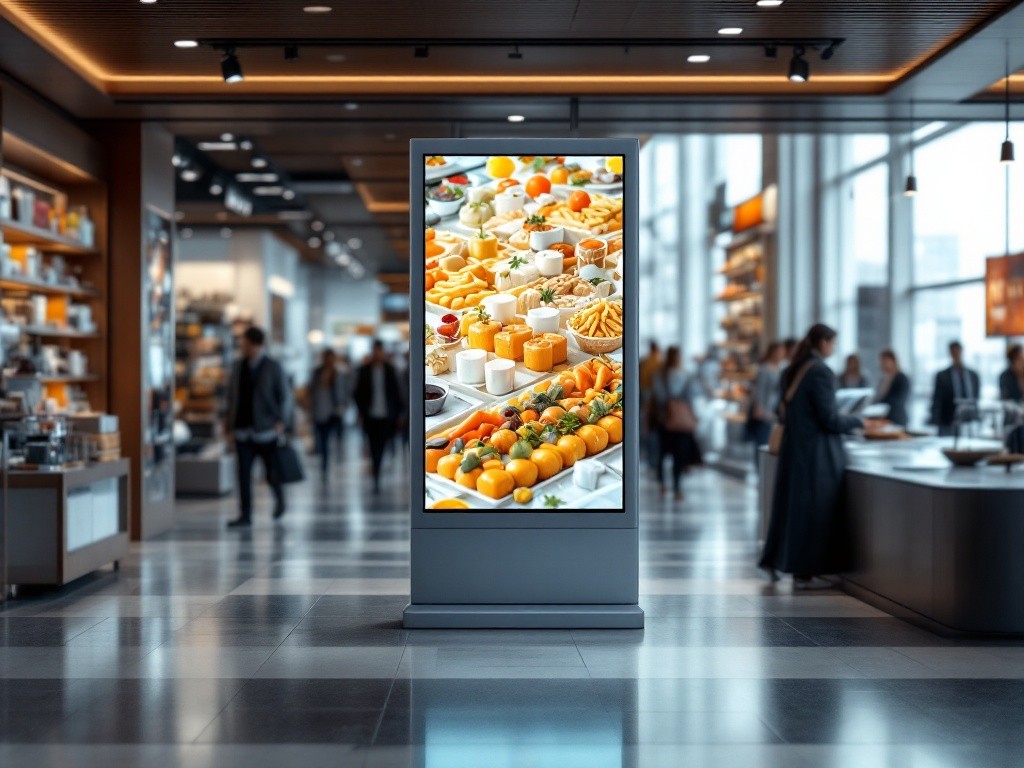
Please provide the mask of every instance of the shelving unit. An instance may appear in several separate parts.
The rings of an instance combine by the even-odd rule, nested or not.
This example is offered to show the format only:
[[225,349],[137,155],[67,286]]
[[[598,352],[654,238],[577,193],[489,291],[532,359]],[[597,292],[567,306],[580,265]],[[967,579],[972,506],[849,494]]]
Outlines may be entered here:
[[[40,267],[29,272],[17,256],[14,263],[6,264],[0,277],[0,297],[6,307],[20,313],[20,321],[13,322],[21,338],[19,350],[37,361],[44,345],[59,347],[62,355],[76,349],[88,360],[88,371],[83,375],[42,372],[39,377],[44,386],[44,397],[55,399],[60,407],[68,407],[72,400],[83,399],[93,411],[104,411],[108,408],[107,365],[107,320],[106,187],[100,180],[21,139],[13,138],[3,133],[0,171],[12,190],[31,192],[33,205],[45,199],[56,213],[52,220],[71,226],[72,216],[66,212],[86,207],[93,231],[91,244],[27,221],[29,214],[19,215],[15,208],[10,213],[17,218],[0,217],[0,241],[13,248],[30,247],[39,253]],[[46,325],[26,320],[25,303],[38,296],[47,297]],[[73,305],[87,305],[95,330],[78,330],[71,315]],[[54,264],[54,259],[63,259],[64,270],[46,276],[46,270]]]

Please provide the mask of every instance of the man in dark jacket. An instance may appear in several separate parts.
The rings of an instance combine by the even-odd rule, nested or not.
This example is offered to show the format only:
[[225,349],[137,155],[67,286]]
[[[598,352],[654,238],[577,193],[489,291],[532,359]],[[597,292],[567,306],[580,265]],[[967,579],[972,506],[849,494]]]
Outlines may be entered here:
[[[978,374],[964,365],[962,357],[964,348],[957,340],[948,344],[952,365],[936,375],[932,402],[930,423],[938,427],[939,436],[953,436],[958,402],[977,401],[980,395],[980,380]],[[965,413],[961,420],[974,420],[977,413]]]
[[241,340],[241,355],[232,368],[228,389],[226,432],[234,441],[237,457],[237,475],[240,503],[239,517],[229,523],[229,527],[249,526],[251,522],[252,496],[252,467],[257,456],[262,462],[275,499],[274,519],[280,518],[286,510],[283,489],[276,472],[276,455],[278,442],[284,435],[292,411],[292,396],[285,374],[280,364],[265,353],[265,332],[258,327],[250,327],[243,334]]
[[887,405],[889,410],[886,418],[892,423],[905,428],[909,422],[907,406],[911,392],[911,384],[909,378],[901,371],[896,354],[892,349],[885,349],[879,355],[879,361],[882,377],[876,392],[875,402]]
[[371,358],[358,371],[354,396],[362,426],[367,436],[370,450],[375,494],[380,492],[380,473],[385,451],[390,440],[395,437],[396,431],[402,423],[405,399],[402,395],[401,384],[395,368],[388,360],[381,340],[374,340]]

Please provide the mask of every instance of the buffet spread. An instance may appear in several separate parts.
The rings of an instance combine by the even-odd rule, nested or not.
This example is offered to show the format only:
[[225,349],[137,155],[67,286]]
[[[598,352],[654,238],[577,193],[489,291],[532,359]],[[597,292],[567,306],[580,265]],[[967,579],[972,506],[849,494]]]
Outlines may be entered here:
[[622,354],[624,331],[622,157],[523,157],[453,158],[426,156],[424,202],[430,227],[425,230],[425,454],[427,507],[431,509],[524,511],[622,508],[623,379]]

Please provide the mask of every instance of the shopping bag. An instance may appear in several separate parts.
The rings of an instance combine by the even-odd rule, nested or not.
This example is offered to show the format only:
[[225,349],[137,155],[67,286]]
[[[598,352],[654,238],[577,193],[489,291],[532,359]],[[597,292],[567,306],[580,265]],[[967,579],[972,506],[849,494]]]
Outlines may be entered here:
[[280,484],[290,484],[300,482],[305,479],[305,475],[302,462],[298,452],[290,441],[283,441],[277,445],[275,460],[275,475]]

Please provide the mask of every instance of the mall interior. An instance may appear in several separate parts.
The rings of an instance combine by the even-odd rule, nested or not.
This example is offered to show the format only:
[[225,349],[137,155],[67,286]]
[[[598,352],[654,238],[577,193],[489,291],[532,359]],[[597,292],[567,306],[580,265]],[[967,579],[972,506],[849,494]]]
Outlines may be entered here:
[[953,768],[1019,765],[1024,732],[1024,241],[1024,156],[1024,4],[1018,0],[615,0],[399,3],[358,0],[0,0],[0,764],[7,766],[343,766]]

